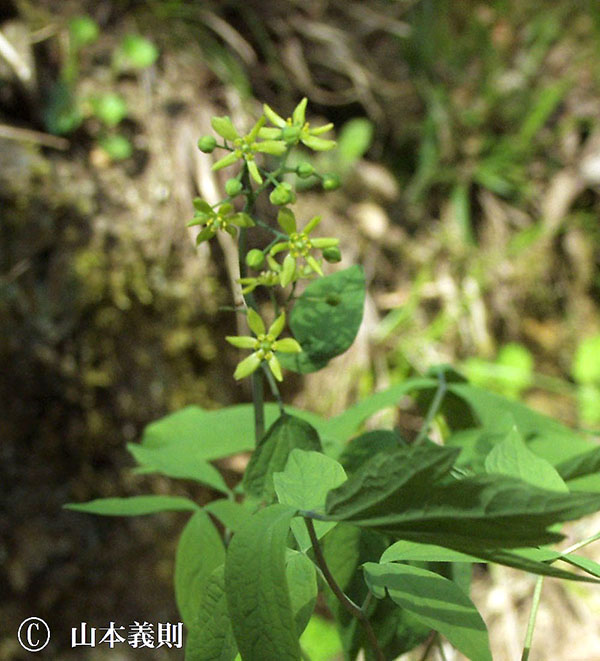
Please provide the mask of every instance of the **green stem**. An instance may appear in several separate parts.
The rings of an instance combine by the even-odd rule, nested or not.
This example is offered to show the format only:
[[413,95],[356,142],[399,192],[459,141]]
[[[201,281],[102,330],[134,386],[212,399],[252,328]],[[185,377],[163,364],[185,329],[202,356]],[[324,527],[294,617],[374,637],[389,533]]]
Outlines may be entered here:
[[275,379],[269,368],[263,362],[261,366],[269,384],[272,393],[278,404],[280,413],[282,415],[285,413],[284,404]]
[[531,609],[527,629],[521,661],[527,661],[529,657],[533,636],[537,614],[541,598],[541,594],[543,583],[543,577],[539,576],[537,580],[533,596]]
[[346,595],[337,583],[330,570],[327,564],[318,540],[312,519],[304,517],[304,519],[309,535],[317,564],[330,588],[340,603],[351,615],[357,619],[363,628],[370,645],[373,650],[378,661],[385,661],[385,658],[380,648],[370,622],[365,612],[352,600]]
[[565,555],[576,551],[590,544],[591,543],[600,539],[600,533],[596,533],[590,537],[583,540],[574,544],[561,552],[561,553]]
[[424,441],[426,437],[434,418],[437,414],[447,391],[447,386],[444,372],[439,369],[438,376],[438,387],[419,433],[413,445],[417,445]]

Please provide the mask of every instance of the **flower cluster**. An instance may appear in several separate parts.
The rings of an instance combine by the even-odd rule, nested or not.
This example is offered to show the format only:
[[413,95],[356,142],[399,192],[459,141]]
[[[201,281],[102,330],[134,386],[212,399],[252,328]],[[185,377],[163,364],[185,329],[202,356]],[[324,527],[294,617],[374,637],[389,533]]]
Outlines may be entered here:
[[[245,245],[244,230],[259,224],[276,235],[273,242],[263,250],[255,249],[242,256],[247,266],[258,273],[254,277],[243,273],[239,280],[244,296],[251,294],[258,287],[285,287],[302,279],[323,276],[322,261],[335,262],[341,259],[337,238],[313,238],[311,234],[322,220],[320,216],[314,217],[300,230],[294,213],[288,206],[296,202],[296,190],[284,177],[292,172],[302,180],[313,176],[322,180],[323,190],[332,190],[339,186],[339,179],[333,174],[319,175],[312,164],[302,160],[295,168],[286,167],[287,157],[293,147],[300,144],[317,151],[324,151],[335,148],[336,142],[319,137],[334,127],[330,124],[313,128],[306,120],[307,99],[303,98],[295,108],[291,117],[284,119],[265,104],[263,114],[247,134],[241,136],[228,116],[211,118],[213,130],[224,140],[219,144],[214,136],[202,136],[198,142],[199,150],[210,154],[217,148],[228,150],[227,154],[214,163],[213,170],[220,170],[241,161],[245,169],[225,183],[226,198],[214,206],[201,199],[194,200],[195,214],[189,225],[202,227],[196,239],[198,244],[213,238],[220,229],[235,238],[240,231],[240,245]],[[285,313],[280,313],[268,330],[257,311],[249,304],[246,318],[254,336],[230,336],[225,339],[238,348],[253,350],[251,354],[239,363],[234,374],[235,379],[241,379],[255,372],[264,361],[276,380],[282,381],[281,367],[276,352],[293,353],[303,351],[297,341],[291,338],[277,339],[285,326]],[[270,203],[279,207],[277,221],[281,229],[277,230],[251,216],[254,200],[258,194],[269,189]],[[255,157],[261,153],[279,157],[279,166],[271,172],[259,167]],[[232,204],[239,195],[247,197],[244,211],[237,211]],[[251,188],[250,179],[257,183],[259,188]],[[273,126],[266,126],[267,121]]]

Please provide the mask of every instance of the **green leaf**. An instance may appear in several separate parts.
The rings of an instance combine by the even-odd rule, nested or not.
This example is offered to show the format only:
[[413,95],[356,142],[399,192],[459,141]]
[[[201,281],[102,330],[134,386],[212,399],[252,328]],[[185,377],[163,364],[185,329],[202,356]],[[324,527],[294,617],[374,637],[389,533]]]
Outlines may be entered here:
[[204,484],[224,493],[230,492],[222,476],[216,468],[201,458],[202,452],[188,445],[185,452],[174,453],[171,447],[167,446],[153,448],[138,444],[129,443],[126,447],[140,465],[145,468],[147,472],[157,472],[173,478],[188,479]]
[[[251,404],[242,404],[209,411],[196,406],[189,406],[152,423],[145,428],[141,444],[146,447],[168,446],[173,453],[181,454],[184,459],[191,452],[200,459],[209,461],[252,450],[255,446],[253,426],[253,408]],[[289,412],[306,421],[316,428],[320,428],[324,422],[319,416],[290,407],[286,407]],[[265,424],[270,425],[279,417],[279,406],[268,402],[265,406]]]
[[290,594],[291,605],[294,616],[296,633],[300,636],[305,629],[314,611],[318,590],[316,570],[312,561],[305,554],[287,548],[286,555],[286,579]]
[[270,502],[274,499],[275,493],[273,482],[273,474],[281,471],[285,468],[290,452],[295,448],[306,450],[322,451],[321,445],[318,434],[310,424],[294,416],[287,414],[282,414],[278,420],[268,429],[254,452],[246,469],[242,484],[246,493],[260,499]]
[[387,430],[374,430],[365,433],[349,441],[340,456],[339,461],[349,473],[355,472],[369,460],[373,456],[379,452],[386,452],[395,450],[406,443],[395,431]]
[[433,572],[417,567],[407,565],[388,563],[383,564],[367,563],[363,566],[367,583],[376,596],[384,596],[386,591],[394,602],[414,615],[424,624],[439,632],[449,640],[451,644],[472,661],[492,661],[487,630],[484,622],[470,598],[453,582]]
[[395,405],[410,392],[430,388],[435,388],[436,380],[424,378],[407,379],[401,383],[367,397],[347,409],[342,413],[324,422],[321,430],[322,434],[339,441],[345,441],[372,415],[381,410]]
[[483,547],[475,541],[464,545],[463,550],[448,549],[438,545],[401,540],[395,543],[386,550],[380,558],[380,562],[406,561],[429,562],[480,563],[492,563],[500,564],[531,573],[568,580],[590,582],[587,578],[550,565],[549,561],[562,558],[569,562],[566,556],[548,549],[518,549],[512,552],[500,549],[491,549]]
[[365,519],[403,510],[404,505],[412,503],[412,490],[423,485],[433,485],[436,479],[447,473],[453,464],[459,452],[453,448],[446,448],[427,443],[417,446],[401,447],[394,451],[376,454],[342,485],[328,494],[327,501],[327,513],[345,520]]
[[555,468],[547,461],[539,457],[528,449],[521,437],[515,425],[511,429],[504,440],[496,445],[487,456],[485,462],[485,468],[488,473],[496,473],[515,477],[535,486],[552,491],[569,492],[568,488]]
[[109,127],[113,127],[120,123],[128,114],[128,109],[125,99],[119,94],[110,92],[91,99],[91,103],[94,114],[98,119]]
[[343,171],[347,171],[350,168],[364,155],[371,145],[374,131],[374,127],[372,122],[365,118],[356,118],[350,120],[343,125],[339,134],[337,156]]
[[135,69],[143,69],[152,65],[158,58],[159,52],[155,45],[147,39],[141,36],[133,34],[127,34],[124,38],[118,51],[115,56],[115,60],[120,67],[128,66]]
[[237,531],[242,524],[247,520],[250,515],[249,509],[243,505],[234,501],[227,499],[219,499],[209,503],[203,507],[204,510],[214,516],[227,528],[232,531]]
[[194,615],[188,633],[185,651],[185,661],[233,661],[237,654],[237,648],[228,612],[225,588],[225,579],[224,566],[222,563],[211,573],[206,582],[198,610]]
[[[328,511],[334,520],[344,520],[403,539],[435,544],[463,551],[476,543],[485,547],[514,548],[546,544],[561,540],[561,536],[546,529],[556,523],[575,519],[598,510],[600,505],[597,494],[579,493],[562,493],[543,490],[511,477],[495,475],[479,475],[459,480],[433,484],[423,475],[421,480],[412,480],[410,489],[404,488],[395,493],[380,479],[372,490],[367,482],[362,494],[352,497],[352,493],[363,479],[360,472],[329,494]],[[394,474],[398,468],[389,460],[389,471]]]
[[295,303],[290,316],[290,327],[294,336],[303,348],[302,353],[291,355],[278,355],[283,366],[291,370],[302,373],[312,372],[322,368],[330,359],[345,352],[354,341],[362,320],[365,295],[365,279],[363,269],[357,265],[312,281]]
[[182,533],[177,547],[174,577],[176,604],[183,621],[187,627],[191,627],[198,612],[207,582],[211,573],[225,561],[225,550],[220,536],[207,514],[202,511],[197,511],[189,520]]
[[287,538],[291,520],[295,513],[295,509],[279,504],[262,509],[249,519],[233,537],[227,552],[225,567],[225,582],[229,612],[237,644],[242,658],[250,660],[259,659],[263,661],[299,661],[301,656],[286,576],[285,558]]
[[134,516],[150,514],[166,511],[194,511],[199,509],[198,505],[187,498],[164,495],[143,495],[125,498],[106,498],[93,500],[86,503],[74,503],[63,505],[65,509],[101,515],[114,516]]
[[[319,452],[301,450],[296,448],[290,452],[284,471],[273,475],[274,487],[280,502],[297,508],[301,510],[309,510],[324,513],[326,496],[329,491],[343,483],[347,478],[343,467],[336,461]],[[312,546],[304,521],[300,519],[294,519],[290,525],[301,550],[305,551]],[[333,522],[314,521],[314,527],[319,539],[337,524]]]
[[479,420],[480,424],[489,431],[496,430],[499,421],[505,422],[504,414],[512,415],[519,431],[522,435],[530,450],[555,466],[565,460],[590,449],[590,443],[579,434],[556,421],[532,410],[522,404],[465,383],[452,383],[447,386],[449,391],[468,404]]

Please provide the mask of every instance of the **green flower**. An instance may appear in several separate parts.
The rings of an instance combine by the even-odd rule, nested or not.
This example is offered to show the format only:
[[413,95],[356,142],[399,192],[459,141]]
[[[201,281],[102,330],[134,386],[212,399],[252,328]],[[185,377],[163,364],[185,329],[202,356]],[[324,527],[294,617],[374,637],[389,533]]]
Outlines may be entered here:
[[[266,258],[269,268],[261,271],[258,276],[241,278],[237,281],[243,285],[242,294],[250,293],[260,286],[270,287],[282,285],[281,278],[283,267],[271,255],[267,255]],[[316,277],[316,272],[307,264],[302,265],[298,265],[290,282],[294,282],[302,278],[311,278]]]
[[291,338],[277,339],[285,325],[285,313],[283,312],[278,316],[267,331],[263,321],[257,312],[249,307],[247,315],[248,325],[256,337],[246,336],[227,336],[226,340],[234,346],[244,349],[252,349],[253,353],[238,364],[233,377],[237,380],[247,377],[257,369],[264,360],[268,365],[275,378],[279,381],[283,380],[280,363],[275,355],[276,351],[287,353],[298,353],[302,350],[297,341]]
[[193,220],[188,223],[188,226],[204,225],[196,239],[197,245],[214,237],[218,230],[223,230],[235,238],[236,236],[238,227],[251,227],[256,224],[248,214],[241,212],[236,212],[231,204],[227,203],[221,204],[217,210],[213,209],[207,202],[197,197],[194,201],[195,212]]
[[311,128],[305,118],[307,98],[303,98],[293,111],[292,117],[285,119],[272,110],[267,104],[263,104],[263,111],[267,118],[276,128],[267,127],[258,129],[260,137],[273,140],[282,140],[288,144],[295,144],[299,142],[316,151],[326,151],[335,148],[337,142],[317,137],[333,128],[332,122],[321,127]]
[[244,136],[240,136],[227,115],[223,117],[212,117],[211,123],[214,130],[221,136],[232,143],[233,147],[232,151],[212,166],[212,170],[218,170],[226,167],[241,159],[245,161],[251,175],[258,184],[262,184],[262,180],[255,161],[255,153],[262,152],[277,156],[281,156],[287,149],[285,142],[275,139],[269,139],[257,142],[260,131],[266,120],[262,115],[250,132]]
[[302,231],[298,231],[294,213],[289,208],[284,208],[279,211],[277,219],[279,224],[288,235],[289,240],[275,244],[270,251],[271,256],[285,250],[289,251],[283,262],[281,276],[281,286],[285,287],[293,281],[298,269],[300,257],[304,259],[309,267],[320,275],[324,275],[319,263],[310,252],[315,248],[321,250],[339,245],[339,238],[320,238],[310,239],[309,235],[321,221],[321,217],[317,216],[311,219]]

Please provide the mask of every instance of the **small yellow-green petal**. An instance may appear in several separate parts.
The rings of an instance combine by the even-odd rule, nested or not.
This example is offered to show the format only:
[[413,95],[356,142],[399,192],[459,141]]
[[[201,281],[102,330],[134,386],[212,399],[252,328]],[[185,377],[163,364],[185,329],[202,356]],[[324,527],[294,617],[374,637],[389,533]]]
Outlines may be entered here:
[[327,151],[336,148],[336,142],[332,140],[326,140],[312,135],[308,135],[301,138],[301,142],[308,147],[316,151]]
[[235,239],[237,236],[237,231],[235,227],[233,226],[228,225],[224,227],[224,229],[231,237]]
[[259,134],[260,129],[265,125],[266,119],[264,115],[262,115],[251,130],[247,137],[250,142],[254,142]]
[[311,239],[312,245],[317,248],[323,249],[336,246],[340,243],[338,238],[314,238],[316,239]]
[[296,260],[291,254],[287,254],[283,262],[283,265],[281,275],[281,286],[285,287],[291,283],[294,277],[296,269]]
[[259,314],[252,308],[248,308],[247,317],[248,324],[253,333],[257,336],[265,333],[266,329],[263,321]]
[[[266,257],[269,267],[271,270],[279,273],[281,270],[281,266],[270,254]],[[284,247],[288,244],[277,244],[279,245],[283,245]]]
[[262,184],[262,179],[258,170],[258,168],[254,160],[246,160],[249,172],[252,177],[258,184]]
[[299,103],[296,107],[293,112],[292,119],[294,125],[304,125],[305,121],[305,116],[307,103],[307,99],[305,96]]
[[285,312],[282,312],[275,320],[268,330],[269,334],[276,338],[282,331],[285,326]]
[[329,123],[320,127],[311,128],[309,131],[310,135],[317,136],[321,135],[329,131],[334,127],[334,123]]
[[211,122],[212,127],[219,135],[228,140],[232,141],[240,137],[229,116],[224,116],[222,117],[212,117]]
[[281,128],[269,127],[264,127],[260,129],[258,136],[259,138],[267,140],[276,140],[281,138]]
[[316,228],[321,221],[321,216],[316,216],[310,220],[307,224],[304,229],[304,234],[308,234],[312,232],[314,228]]
[[233,215],[229,220],[229,222],[239,227],[252,227],[256,225],[253,220],[248,214],[243,212],[240,212]]
[[278,212],[277,220],[279,224],[285,232],[289,235],[297,231],[297,226],[295,216],[293,212],[288,208],[283,208]]
[[277,380],[281,382],[283,378],[281,370],[281,366],[276,356],[274,354],[268,361],[269,367],[272,373]]
[[281,156],[286,150],[286,145],[284,142],[275,140],[265,140],[265,141],[257,143],[255,147],[256,151],[266,153],[277,156]]
[[203,242],[209,240],[215,236],[216,232],[214,228],[210,227],[206,227],[197,235],[196,240],[196,246]]
[[[270,250],[270,255],[272,256],[277,254],[280,252],[289,248],[289,242],[282,242],[274,245]],[[278,269],[273,269],[276,270]]]
[[263,111],[265,115],[272,124],[277,127],[281,128],[285,126],[286,124],[285,120],[274,111],[267,104],[263,104]]
[[234,346],[243,349],[254,349],[257,341],[255,338],[248,336],[226,336],[225,338],[227,342],[228,342]]
[[294,338],[284,338],[273,343],[272,348],[277,351],[285,353],[297,353],[303,351],[300,345]]
[[205,214],[212,214],[212,207],[206,201],[198,197],[193,200],[193,205],[196,210]]
[[212,168],[213,172],[229,166],[236,162],[239,158],[235,152],[231,152],[213,164]]
[[320,265],[316,260],[315,258],[310,255],[309,254],[306,258],[307,263],[311,266],[312,269],[320,275],[322,276],[323,272]]
[[252,353],[252,354],[243,360],[238,364],[234,373],[234,379],[239,380],[248,376],[254,372],[259,366],[261,362],[261,358],[256,353]]

